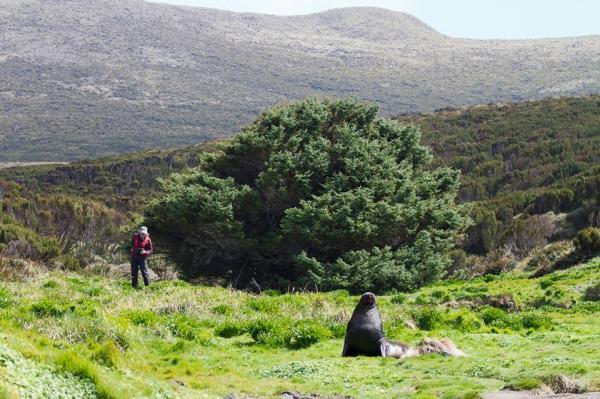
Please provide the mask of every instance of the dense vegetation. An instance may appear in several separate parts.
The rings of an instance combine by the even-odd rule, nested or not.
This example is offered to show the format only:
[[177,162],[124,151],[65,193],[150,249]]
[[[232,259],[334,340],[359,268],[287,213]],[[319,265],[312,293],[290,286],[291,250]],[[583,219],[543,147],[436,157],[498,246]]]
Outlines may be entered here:
[[[401,123],[414,123],[422,127],[422,142],[431,147],[435,156],[431,167],[443,165],[461,169],[462,175],[459,196],[463,201],[475,201],[471,214],[474,224],[468,231],[461,246],[469,254],[491,256],[490,269],[499,270],[498,264],[516,264],[503,256],[508,252],[522,259],[549,241],[574,238],[578,231],[588,226],[600,226],[600,202],[598,198],[600,183],[599,106],[600,96],[552,99],[514,104],[480,106],[458,110],[445,110],[434,113],[399,117]],[[0,170],[0,177],[19,182],[34,192],[85,197],[119,210],[139,214],[146,204],[158,195],[160,187],[155,178],[166,177],[173,172],[182,172],[198,165],[204,153],[216,151],[218,144],[204,144],[200,146],[173,150],[154,150],[57,166],[44,165]],[[483,264],[480,258],[471,259],[464,253],[454,251],[455,269],[469,269],[473,263]]]
[[163,182],[164,193],[147,209],[145,221],[158,244],[166,249],[188,278],[217,277],[226,279],[235,286],[253,281],[272,287],[303,286],[311,285],[326,289],[347,288],[354,292],[374,291],[383,292],[391,289],[412,290],[438,279],[449,263],[448,252],[468,223],[465,212],[454,202],[459,185],[458,172],[444,167],[428,168],[431,159],[428,150],[419,143],[419,129],[377,117],[378,107],[373,104],[362,104],[352,100],[325,100],[309,99],[264,112],[219,152],[206,157],[202,166],[191,173],[176,175]]
[[147,202],[155,196],[160,186],[156,178],[166,177],[175,172],[180,172],[197,166],[202,154],[207,151],[214,151],[217,143],[208,143],[200,145],[171,150],[149,150],[118,156],[114,156],[76,162],[64,165],[38,165],[0,169],[0,177],[16,181],[34,191],[84,197],[100,202],[115,209],[140,213]]
[[131,216],[110,208],[102,204],[85,198],[61,194],[51,194],[34,192],[15,183],[0,180],[0,259],[6,257],[39,261],[48,265],[57,263],[67,268],[78,269],[95,261],[98,257],[114,261],[122,258],[121,244],[127,235],[127,227],[133,220]]
[[[551,186],[561,187],[568,184],[574,176],[593,169],[598,173],[598,160],[600,156],[600,95],[591,97],[552,99],[519,103],[483,106],[454,110],[442,110],[438,112],[397,118],[401,122],[418,124],[422,129],[424,142],[430,145],[436,157],[435,163],[453,166],[462,170],[463,180],[460,195],[461,201],[482,201],[512,193]],[[574,198],[565,198],[563,203],[554,206],[568,207]],[[581,190],[576,197],[590,198],[590,193]]]
[[[459,168],[463,174],[459,196],[462,201],[473,201],[477,203],[472,214],[475,224],[469,231],[464,247],[468,252],[484,254],[512,243],[520,235],[532,235],[522,230],[535,225],[534,230],[539,231],[540,219],[529,217],[549,212],[567,213],[571,231],[563,235],[572,237],[576,231],[590,224],[600,225],[600,168],[597,163],[600,158],[600,96],[553,99],[512,104],[481,106],[457,110],[443,110],[438,112],[397,118],[402,122],[418,124],[422,129],[424,142],[430,145],[436,157],[435,163]],[[545,239],[556,235],[555,229],[548,229]]]
[[347,395],[357,398],[477,398],[477,394],[511,386],[523,389],[551,382],[559,375],[567,376],[589,390],[600,390],[599,306],[597,282],[600,278],[600,257],[589,263],[539,279],[528,279],[526,274],[514,273],[465,281],[444,281],[410,294],[378,297],[387,336],[415,346],[424,336],[451,338],[469,356],[461,358],[446,358],[435,355],[402,360],[374,358],[341,358],[344,327],[358,298],[344,291],[300,294],[265,292],[258,296],[237,290],[193,285],[179,281],[162,281],[142,291],[132,290],[124,280],[63,272],[38,270],[31,279],[8,280],[3,273],[0,282],[0,398],[14,398],[16,393],[29,398],[65,397],[72,398],[222,398],[230,394],[277,399],[283,390],[324,396]]

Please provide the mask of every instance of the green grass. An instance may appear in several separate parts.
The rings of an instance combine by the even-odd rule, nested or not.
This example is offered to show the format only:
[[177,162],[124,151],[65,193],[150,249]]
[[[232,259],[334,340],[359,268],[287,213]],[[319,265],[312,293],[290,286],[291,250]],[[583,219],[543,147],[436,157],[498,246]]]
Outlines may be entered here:
[[[510,386],[525,390],[554,375],[563,374],[579,380],[592,389],[600,389],[600,302],[583,300],[584,291],[600,279],[600,257],[585,264],[538,279],[527,279],[525,274],[509,274],[466,281],[445,281],[414,293],[381,296],[378,300],[387,336],[415,345],[425,336],[452,338],[469,356],[462,358],[450,358],[432,355],[398,361],[393,359],[340,357],[345,325],[358,299],[342,291],[293,295],[256,295],[214,287],[195,286],[179,281],[160,282],[140,291],[131,289],[126,281],[59,272],[48,272],[26,281],[0,283],[0,330],[0,346],[26,360],[27,367],[40,367],[57,380],[48,379],[47,385],[65,387],[62,379],[71,378],[84,385],[69,384],[74,387],[92,386],[99,398],[147,397],[158,398],[220,398],[228,394],[273,397],[286,390],[324,395],[349,395],[359,398],[476,398],[480,393]],[[4,360],[0,365],[0,398],[27,392],[18,376],[27,373],[21,366],[9,368]],[[511,294],[520,311],[511,313],[484,304],[486,296]],[[410,320],[420,328],[415,330],[406,327],[405,322]],[[28,397],[44,397],[31,392]],[[444,306],[450,300],[455,308]]]

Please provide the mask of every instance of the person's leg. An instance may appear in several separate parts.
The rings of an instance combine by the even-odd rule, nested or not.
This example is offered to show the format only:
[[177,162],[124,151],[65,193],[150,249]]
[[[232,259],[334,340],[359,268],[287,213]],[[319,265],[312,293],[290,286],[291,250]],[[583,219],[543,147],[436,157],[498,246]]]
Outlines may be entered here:
[[131,281],[132,287],[136,288],[138,285],[138,270],[139,264],[137,259],[134,255],[131,259]]
[[147,264],[147,259],[148,258],[144,257],[140,259],[140,267],[143,279],[145,286],[148,286],[149,284],[149,274]]

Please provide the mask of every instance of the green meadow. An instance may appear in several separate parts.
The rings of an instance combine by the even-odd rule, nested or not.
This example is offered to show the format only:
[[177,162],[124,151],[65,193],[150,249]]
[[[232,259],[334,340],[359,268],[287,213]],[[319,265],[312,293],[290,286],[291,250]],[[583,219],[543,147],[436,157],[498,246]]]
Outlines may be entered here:
[[[270,291],[254,294],[222,288],[192,285],[181,281],[159,281],[142,290],[132,290],[126,281],[104,276],[55,271],[41,272],[28,280],[0,282],[0,398],[222,398],[226,396],[274,398],[287,391],[328,396],[340,395],[358,398],[476,398],[482,393],[509,387],[517,389],[535,388],[556,374],[568,376],[591,388],[600,391],[600,303],[588,288],[600,281],[600,257],[584,264],[534,280],[519,272],[483,277],[467,281],[443,281],[410,294],[395,293],[377,298],[387,336],[416,346],[423,337],[450,337],[468,356],[460,359],[431,355],[401,360],[363,357],[345,359],[340,356],[346,324],[358,299],[345,292],[280,294]],[[507,311],[498,306],[498,297],[518,309]]]

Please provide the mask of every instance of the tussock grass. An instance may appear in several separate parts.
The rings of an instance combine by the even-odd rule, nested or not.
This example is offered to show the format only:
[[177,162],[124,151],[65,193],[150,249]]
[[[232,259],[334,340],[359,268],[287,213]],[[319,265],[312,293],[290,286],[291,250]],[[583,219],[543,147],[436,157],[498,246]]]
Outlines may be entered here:
[[[92,383],[98,397],[221,397],[232,393],[274,398],[283,390],[330,395],[339,394],[365,398],[414,397],[477,397],[479,393],[559,374],[577,377],[592,389],[600,389],[600,332],[600,303],[584,298],[585,290],[600,278],[600,258],[586,264],[539,279],[527,279],[524,274],[505,274],[489,279],[481,278],[470,281],[445,281],[414,293],[395,293],[378,299],[387,336],[414,345],[426,336],[448,336],[470,356],[463,358],[426,356],[398,361],[391,359],[340,357],[345,326],[358,299],[344,292],[293,294],[268,293],[257,295],[215,287],[196,286],[177,281],[159,282],[139,291],[131,289],[126,281],[60,272],[47,273],[25,283],[16,281],[0,283],[0,325],[8,338],[0,341],[30,358]],[[491,306],[486,298],[508,294],[518,307],[512,310]],[[416,331],[406,327],[407,320],[417,325]],[[4,391],[8,396],[14,387],[6,385]],[[539,303],[540,297],[556,300]]]

